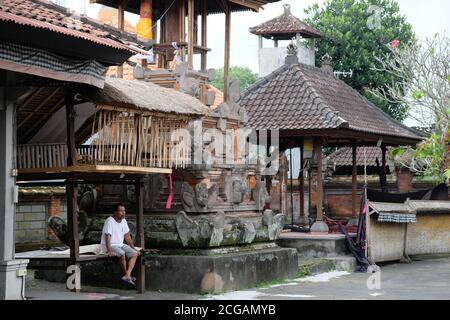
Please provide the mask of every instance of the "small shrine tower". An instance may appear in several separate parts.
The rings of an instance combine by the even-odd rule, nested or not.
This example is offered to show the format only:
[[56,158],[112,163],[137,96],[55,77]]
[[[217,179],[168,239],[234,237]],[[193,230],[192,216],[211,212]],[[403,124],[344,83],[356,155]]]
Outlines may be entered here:
[[[248,29],[251,33],[259,36],[259,76],[264,77],[285,64],[286,51],[286,47],[279,47],[278,45],[280,40],[295,40],[298,50],[298,54],[299,62],[313,66],[315,65],[315,39],[320,38],[322,34],[318,30],[308,25],[293,15],[289,4],[284,4],[284,14],[259,25]],[[269,39],[274,41],[274,48],[263,48],[263,38]],[[310,39],[307,45],[302,39]]]

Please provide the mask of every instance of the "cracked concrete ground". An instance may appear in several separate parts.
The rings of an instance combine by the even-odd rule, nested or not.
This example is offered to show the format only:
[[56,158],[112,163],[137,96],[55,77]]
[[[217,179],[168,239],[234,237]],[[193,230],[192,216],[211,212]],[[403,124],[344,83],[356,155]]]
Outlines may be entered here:
[[[415,260],[410,264],[388,264],[381,267],[380,280],[381,287],[370,290],[366,284],[371,274],[359,273],[333,272],[305,278],[289,280],[272,285],[231,292],[220,295],[204,295],[162,292],[148,292],[142,295],[133,290],[117,290],[105,288],[82,286],[82,292],[77,294],[72,293],[65,289],[65,284],[48,282],[31,278],[31,273],[27,282],[26,295],[28,299],[43,300],[102,300],[106,299],[117,300],[135,299],[140,300],[170,300],[174,299],[187,300],[219,300],[223,299],[232,300],[238,299],[271,300],[396,300],[450,300],[450,258],[435,258],[437,259]],[[373,288],[377,282],[369,281]]]

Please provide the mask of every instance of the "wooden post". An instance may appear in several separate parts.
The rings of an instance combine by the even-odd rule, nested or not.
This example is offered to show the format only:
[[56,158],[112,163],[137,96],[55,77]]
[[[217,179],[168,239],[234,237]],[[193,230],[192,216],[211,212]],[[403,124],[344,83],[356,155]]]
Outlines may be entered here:
[[[74,265],[79,268],[79,240],[78,227],[77,204],[77,198],[78,192],[74,176],[71,174],[66,180],[67,212],[69,235],[70,257],[70,261],[71,265]],[[66,114],[67,136],[67,147],[68,151],[67,162],[67,166],[75,166],[77,163],[75,143],[74,124],[75,117],[74,102],[74,98],[72,93],[66,90],[65,97]],[[78,292],[81,290],[76,285],[73,291]],[[79,279],[75,281],[79,283]]]
[[[145,248],[144,227],[144,213],[143,215],[144,202],[143,200],[144,190],[142,178],[136,178],[135,183],[136,209],[136,227],[137,231],[136,234],[136,245],[143,249]],[[144,253],[138,257],[136,273],[137,273],[137,289],[139,293],[145,293],[146,285],[145,276],[145,260]]]
[[75,140],[75,130],[74,125],[76,113],[74,107],[74,98],[72,93],[66,90],[65,97],[66,115],[67,137],[67,147],[68,151],[67,160],[67,166],[75,166],[77,163],[76,151]]
[[386,173],[386,146],[384,145],[383,144],[381,148],[382,150],[382,167],[385,173]]
[[[118,4],[118,28],[122,31],[124,31],[124,10],[128,0],[120,0]],[[119,78],[123,78],[123,65],[117,67],[117,77]]]
[[[184,0],[182,0],[180,6],[180,42],[185,42],[186,38],[186,28],[185,23],[186,11],[185,4]],[[185,61],[185,53],[183,49],[181,49],[181,54],[180,52],[181,60],[184,61]]]
[[315,141],[315,147],[317,155],[317,216],[316,221],[323,221],[323,197],[324,199],[323,192],[324,194],[323,185],[323,181],[322,164],[323,160],[322,147],[322,143],[321,138],[316,138]]
[[194,11],[194,0],[188,0],[188,67],[191,69],[193,69],[194,47],[194,20],[195,16]]
[[230,56],[230,39],[231,17],[231,13],[229,9],[227,4],[225,2],[224,6],[226,6],[225,15],[225,45],[224,66],[224,96],[225,102],[228,102],[229,86],[229,78]]
[[357,158],[356,160],[357,154],[357,148],[356,143],[353,143],[352,148],[352,216],[355,217],[357,216],[357,162],[356,164]]
[[299,189],[300,209],[300,217],[304,217],[305,216],[304,197],[304,173],[303,169],[304,161],[304,152],[303,139],[301,140],[300,155],[300,163],[299,182]]
[[[77,199],[78,191],[75,179],[72,173],[66,180],[67,209],[68,227],[69,235],[70,257],[70,264],[76,266],[79,271],[79,261],[79,241],[78,226],[77,203]],[[80,288],[76,286],[72,291],[76,292],[80,292]],[[79,283],[79,278],[74,282]]]
[[[205,48],[207,47],[207,15],[206,4],[206,0],[202,0],[201,5],[201,23],[202,27],[201,34],[201,46]],[[201,69],[202,71],[206,71],[207,67],[207,55],[206,51],[202,51],[201,58]]]

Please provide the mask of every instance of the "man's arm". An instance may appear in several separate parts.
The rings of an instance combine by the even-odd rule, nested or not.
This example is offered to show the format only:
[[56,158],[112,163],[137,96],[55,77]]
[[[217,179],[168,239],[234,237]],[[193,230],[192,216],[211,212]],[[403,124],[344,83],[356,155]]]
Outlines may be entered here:
[[135,249],[133,241],[131,236],[129,232],[125,234],[124,237],[125,241],[131,248]]
[[141,254],[140,251],[135,248],[134,245],[132,238],[129,232],[124,235],[125,242],[140,255]]
[[111,235],[109,234],[105,234],[106,246],[108,255],[111,257],[115,256],[115,254],[112,250],[111,243]]

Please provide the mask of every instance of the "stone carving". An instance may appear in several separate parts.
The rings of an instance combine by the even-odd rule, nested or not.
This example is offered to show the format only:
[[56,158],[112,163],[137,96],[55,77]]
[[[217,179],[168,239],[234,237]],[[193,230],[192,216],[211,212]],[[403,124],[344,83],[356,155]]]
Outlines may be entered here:
[[278,214],[274,216],[272,210],[265,210],[263,213],[263,225],[267,227],[269,240],[276,240],[279,236],[284,226],[284,221],[285,215],[283,214]]
[[220,246],[223,240],[223,236],[225,223],[225,215],[223,211],[219,211],[213,219],[213,228],[211,236],[209,243],[209,246],[212,247]]
[[[66,245],[69,246],[69,242],[70,238],[68,225],[61,217],[57,216],[53,216],[49,218],[48,223],[49,228],[53,231],[59,240]],[[83,241],[84,241],[86,235],[87,235],[91,220],[83,210],[78,213],[78,225],[79,237],[80,245],[84,245]]]
[[86,185],[79,189],[79,196],[78,206],[80,211],[84,211],[85,212],[89,215],[95,214],[97,196],[97,192],[94,186],[90,185]]
[[253,199],[256,203],[257,209],[262,211],[265,207],[267,203],[268,205],[271,201],[271,198],[266,188],[265,183],[261,181],[261,178],[258,178],[256,185],[256,186],[253,190],[253,196],[252,194]]
[[189,243],[191,239],[195,239],[199,237],[198,232],[198,223],[189,218],[184,211],[181,211],[176,215],[175,222],[178,234],[183,245],[185,247],[189,246]]
[[245,219],[239,219],[231,217],[227,219],[223,211],[219,211],[213,215],[194,217],[189,217],[184,211],[180,211],[175,218],[175,224],[178,235],[183,247],[196,248],[200,248],[217,247],[232,244],[252,244],[258,237],[258,241],[264,239],[273,241],[277,239],[283,228],[284,224],[284,214],[278,214],[274,216],[272,210],[266,210],[263,215],[258,218],[254,217]]
[[217,247],[222,243],[225,223],[225,215],[223,211],[219,211],[214,217],[203,217],[196,221],[187,216],[187,215],[184,211],[180,211],[176,216],[175,223],[178,235],[184,247]]
[[235,180],[233,181],[232,182],[232,202],[235,204],[239,204],[243,202],[244,198],[247,193],[248,189],[247,185],[246,180]]
[[247,117],[245,109],[240,106],[237,102],[239,101],[240,97],[240,88],[238,79],[234,79],[229,82],[228,99],[217,107],[213,112],[213,114],[222,118],[232,118],[236,119],[245,120]]
[[243,223],[242,242],[246,244],[249,244],[253,242],[256,236],[256,230],[254,224],[250,222],[246,222],[248,223]]
[[216,185],[214,185],[208,189],[206,183],[200,183],[195,186],[195,191],[189,183],[184,182],[181,188],[181,200],[183,207],[186,212],[206,212],[210,210],[215,204],[217,199],[218,193]]

